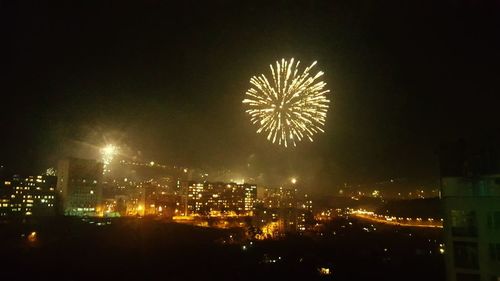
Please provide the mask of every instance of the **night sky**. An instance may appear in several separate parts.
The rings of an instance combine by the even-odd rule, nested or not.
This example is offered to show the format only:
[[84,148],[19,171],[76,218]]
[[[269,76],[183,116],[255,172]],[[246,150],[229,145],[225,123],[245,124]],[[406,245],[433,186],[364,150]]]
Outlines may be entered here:
[[[126,1],[0,1],[0,45],[1,54],[0,161],[13,172],[35,174],[54,164],[62,156],[96,157],[96,147],[111,141],[127,148],[128,153],[159,162],[211,169],[226,168],[255,178],[262,183],[279,184],[296,175],[304,188],[314,191],[330,191],[334,185],[345,182],[367,183],[399,178],[421,183],[434,182],[439,177],[436,150],[441,142],[465,138],[488,138],[499,133],[500,28],[500,1],[306,1],[294,4],[290,1],[240,1]],[[268,71],[268,65],[278,59],[292,57],[308,64],[316,59],[331,92],[331,105],[324,134],[317,135],[314,143],[303,142],[296,148],[285,149],[272,144],[256,133],[241,103],[251,76]]]

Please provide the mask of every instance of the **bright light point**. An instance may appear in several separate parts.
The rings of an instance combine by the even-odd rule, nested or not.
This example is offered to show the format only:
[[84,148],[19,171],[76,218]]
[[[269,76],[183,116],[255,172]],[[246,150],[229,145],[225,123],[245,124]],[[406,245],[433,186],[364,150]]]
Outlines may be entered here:
[[153,162],[152,160],[150,163],[151,166],[154,166],[155,164],[154,160]]
[[439,252],[440,254],[444,254],[445,252],[444,244],[439,244]]
[[104,165],[103,168],[103,173],[109,172],[109,166],[113,160],[115,156],[118,152],[118,147],[112,144],[108,144],[100,150],[101,154],[101,158]]
[[37,233],[34,231],[32,232],[28,235],[28,241],[31,242],[35,242],[37,239]]
[[56,176],[57,173],[55,169],[51,167],[52,168],[48,168],[46,171],[46,175],[51,176]]
[[331,275],[332,272],[331,272],[330,268],[328,268],[322,267],[318,269],[319,273],[322,275]]
[[106,155],[114,155],[116,153],[117,147],[111,144],[109,144],[102,149],[102,153]]
[[291,181],[292,184],[296,184],[297,183],[297,179],[296,178],[292,178]]
[[187,167],[186,169],[185,167],[183,170],[184,173],[187,173],[188,171]]

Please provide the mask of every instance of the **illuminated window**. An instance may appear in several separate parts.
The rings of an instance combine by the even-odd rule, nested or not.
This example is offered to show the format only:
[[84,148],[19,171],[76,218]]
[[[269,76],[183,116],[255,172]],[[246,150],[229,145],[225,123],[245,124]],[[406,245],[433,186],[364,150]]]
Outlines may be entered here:
[[474,211],[455,210],[451,210],[451,227],[453,236],[472,237],[477,237],[477,230],[476,215]]

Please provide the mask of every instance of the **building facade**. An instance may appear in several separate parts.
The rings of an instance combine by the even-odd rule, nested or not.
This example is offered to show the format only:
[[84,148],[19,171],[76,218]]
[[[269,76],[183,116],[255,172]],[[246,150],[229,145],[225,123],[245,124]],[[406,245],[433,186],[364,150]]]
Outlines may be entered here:
[[57,190],[62,202],[62,209],[65,215],[74,216],[96,216],[101,210],[101,180],[103,173],[103,164],[93,160],[73,158],[67,158],[59,161],[57,173],[58,177],[57,184]]
[[181,197],[180,202],[177,202],[178,209],[185,215],[220,216],[220,215],[249,216],[253,214],[254,207],[257,195],[257,186],[252,184],[244,184],[213,182],[198,182],[193,181],[181,184],[184,190]]
[[475,152],[468,150],[462,144],[456,145],[452,148],[441,152],[441,196],[444,208],[445,257],[447,277],[447,281],[500,281],[500,170],[495,155],[483,149]]
[[266,188],[259,190],[258,208],[255,211],[255,216],[253,222],[257,227],[264,230],[263,237],[273,237],[283,235],[287,233],[303,232],[307,230],[314,221],[314,217],[312,212],[313,202],[311,198],[306,194],[299,196],[297,188],[281,188]]
[[0,192],[0,216],[52,216],[56,214],[56,177],[44,175],[24,177],[16,175],[12,179],[3,181],[2,189]]
[[444,224],[448,281],[476,280],[487,281],[500,281],[500,175],[491,175],[472,179],[468,178],[448,177],[442,179],[442,197],[444,205]]

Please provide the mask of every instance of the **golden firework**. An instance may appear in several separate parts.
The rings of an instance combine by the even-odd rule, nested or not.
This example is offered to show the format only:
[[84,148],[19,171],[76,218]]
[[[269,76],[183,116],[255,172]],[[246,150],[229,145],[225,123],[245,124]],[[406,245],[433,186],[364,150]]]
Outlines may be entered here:
[[249,80],[252,86],[246,93],[246,97],[242,102],[249,108],[245,111],[250,115],[252,123],[259,126],[257,133],[266,133],[268,140],[286,147],[291,143],[295,146],[297,142],[305,138],[313,142],[313,137],[316,133],[325,132],[322,128],[325,124],[329,103],[327,96],[329,90],[325,89],[326,83],[318,79],[324,74],[321,70],[312,76],[310,72],[317,62],[316,61],[302,71],[299,70],[300,61],[295,62],[294,57],[288,61],[283,59],[270,66],[272,80],[270,82],[264,74],[254,76]]

